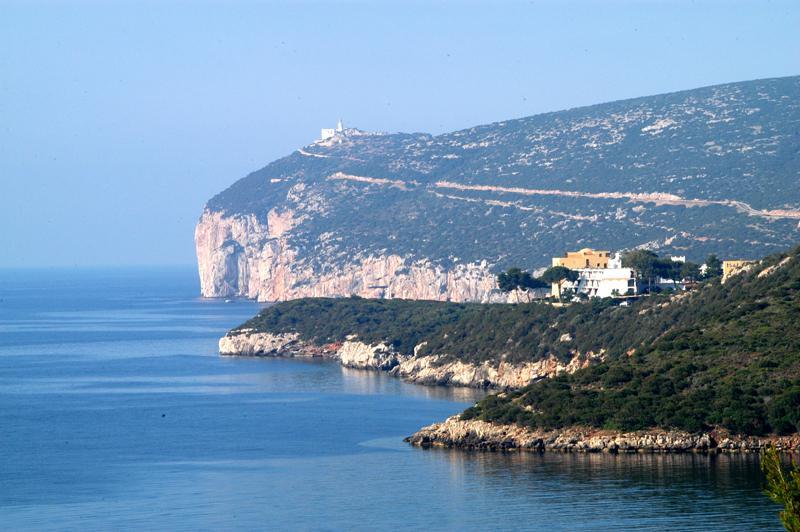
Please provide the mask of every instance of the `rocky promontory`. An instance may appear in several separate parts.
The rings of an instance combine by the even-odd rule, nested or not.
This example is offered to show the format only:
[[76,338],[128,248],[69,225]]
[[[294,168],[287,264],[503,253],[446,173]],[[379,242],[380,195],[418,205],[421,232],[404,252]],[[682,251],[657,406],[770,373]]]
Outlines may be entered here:
[[[501,393],[486,395],[458,417],[424,429],[409,440],[417,445],[485,449],[544,449],[598,451],[644,450],[663,451],[758,450],[771,443],[787,448],[798,449],[800,420],[800,331],[796,325],[800,301],[800,247],[766,257],[724,283],[713,279],[681,295],[654,294],[623,307],[608,299],[556,307],[541,303],[506,305],[357,298],[316,298],[280,303],[266,308],[221,340],[220,353],[255,356],[324,356],[350,367],[377,370],[418,383],[500,389]],[[603,431],[604,427],[624,427],[629,433]]]
[[518,389],[536,380],[574,371],[600,361],[603,354],[575,354],[569,362],[565,363],[552,356],[538,361],[517,364],[487,361],[476,363],[449,360],[441,355],[419,355],[420,345],[409,355],[399,353],[387,343],[366,344],[352,334],[346,341],[321,345],[301,339],[297,333],[282,333],[276,334],[260,332],[250,329],[239,329],[230,332],[219,340],[220,355],[227,356],[303,357],[321,357],[336,360],[345,367],[381,371],[413,383],[433,385],[445,385],[480,388]]
[[458,415],[422,429],[404,440],[415,446],[426,448],[436,447],[486,451],[531,451],[632,453],[637,452],[758,452],[771,444],[783,451],[800,451],[800,435],[777,437],[736,436],[723,431],[713,431],[694,434],[680,431],[653,430],[626,432],[577,427],[555,430],[533,430],[514,424],[493,423],[474,419],[464,420]]

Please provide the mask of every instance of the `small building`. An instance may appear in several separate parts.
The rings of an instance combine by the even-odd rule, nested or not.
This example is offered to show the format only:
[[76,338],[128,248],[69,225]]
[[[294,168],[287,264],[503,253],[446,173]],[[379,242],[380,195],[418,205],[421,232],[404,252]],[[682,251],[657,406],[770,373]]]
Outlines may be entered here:
[[336,128],[322,128],[320,135],[320,140],[327,140],[333,137],[338,133],[343,133],[344,129],[343,124],[341,119],[339,119]]
[[584,268],[608,268],[609,260],[611,256],[610,251],[596,250],[589,248],[585,248],[575,252],[567,252],[561,257],[552,257],[552,266],[563,266],[573,270],[578,270]]
[[721,281],[724,283],[729,277],[748,270],[750,266],[756,262],[751,260],[726,260],[722,262],[722,268],[723,272]]

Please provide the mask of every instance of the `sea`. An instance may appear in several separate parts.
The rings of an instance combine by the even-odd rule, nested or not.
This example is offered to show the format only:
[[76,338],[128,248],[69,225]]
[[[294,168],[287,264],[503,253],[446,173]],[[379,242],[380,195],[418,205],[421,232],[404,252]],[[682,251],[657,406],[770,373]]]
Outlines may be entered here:
[[402,441],[417,429],[457,413],[481,397],[480,391],[415,385],[375,372],[346,369],[327,361],[217,356],[218,337],[255,314],[261,306],[253,301],[200,299],[197,272],[190,268],[0,270],[0,530],[457,530],[781,530],[777,507],[764,496],[757,458],[748,456],[560,454],[509,454],[417,449]]

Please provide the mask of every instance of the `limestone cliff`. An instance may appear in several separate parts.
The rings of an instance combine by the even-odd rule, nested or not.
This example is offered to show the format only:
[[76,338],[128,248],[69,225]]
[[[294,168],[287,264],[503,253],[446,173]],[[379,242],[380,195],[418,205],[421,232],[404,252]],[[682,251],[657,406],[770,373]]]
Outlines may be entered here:
[[602,360],[602,354],[577,354],[566,364],[551,356],[539,361],[517,364],[485,362],[479,364],[450,361],[439,355],[418,355],[418,348],[413,355],[400,354],[384,343],[369,346],[353,337],[339,344],[318,345],[301,340],[296,333],[273,334],[241,329],[229,333],[218,341],[220,354],[225,356],[324,357],[336,360],[345,367],[383,371],[413,383],[436,385],[445,385],[480,388],[515,389],[523,387],[533,380],[552,377],[561,373],[570,373]]
[[266,301],[280,301],[305,297],[338,296],[382,297],[437,300],[493,302],[513,300],[517,295],[507,296],[496,290],[495,276],[485,262],[457,266],[448,270],[429,261],[389,254],[354,257],[352,261],[332,267],[320,275],[308,261],[298,258],[298,250],[293,248],[284,234],[296,221],[291,210],[279,215],[271,211],[265,224],[252,215],[231,217],[206,210],[196,228],[195,237],[202,296],[207,297],[241,296]]

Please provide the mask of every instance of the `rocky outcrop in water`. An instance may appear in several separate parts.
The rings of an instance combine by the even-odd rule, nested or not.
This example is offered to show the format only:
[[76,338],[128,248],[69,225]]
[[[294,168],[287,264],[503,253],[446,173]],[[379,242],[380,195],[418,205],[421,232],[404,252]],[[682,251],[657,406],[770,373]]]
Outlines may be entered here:
[[235,334],[227,334],[219,340],[219,353],[223,356],[253,356],[294,358],[295,357],[337,357],[337,344],[319,346],[300,340],[298,333],[283,333],[279,334],[261,333],[246,329],[241,329]]
[[319,345],[301,340],[297,333],[270,334],[245,329],[233,331],[219,340],[220,355],[233,356],[317,357],[333,358],[345,367],[382,371],[410,382],[421,384],[458,386],[480,388],[514,389],[523,387],[533,380],[552,377],[563,372],[570,373],[602,359],[602,354],[577,354],[565,364],[552,356],[536,362],[513,364],[502,361],[495,363],[487,361],[477,364],[451,360],[441,355],[420,356],[416,354],[406,355],[395,352],[393,348],[383,343],[368,345],[351,336],[347,341],[335,344]]
[[657,430],[626,433],[596,429],[570,428],[559,430],[532,430],[516,425],[490,423],[478,420],[463,420],[457,415],[424,428],[406,439],[410,444],[424,448],[438,447],[488,451],[525,451],[598,452],[622,453],[633,452],[757,452],[769,445],[774,445],[780,450],[800,451],[800,436],[774,437],[744,437],[731,435],[724,432],[715,432],[692,434],[686,432]]

